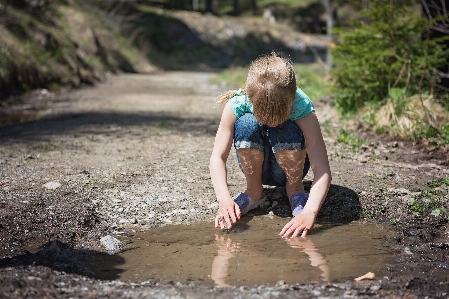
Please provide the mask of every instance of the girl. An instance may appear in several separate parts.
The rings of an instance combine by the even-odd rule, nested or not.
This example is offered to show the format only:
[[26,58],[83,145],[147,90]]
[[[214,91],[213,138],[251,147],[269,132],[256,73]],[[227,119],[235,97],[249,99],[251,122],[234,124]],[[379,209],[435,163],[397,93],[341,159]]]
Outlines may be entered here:
[[[275,55],[267,55],[256,59],[250,66],[244,91],[229,91],[218,98],[218,104],[226,103],[217,132],[210,161],[210,170],[212,182],[219,205],[215,223],[215,228],[231,229],[233,224],[245,213],[260,206],[265,200],[263,196],[263,185],[285,187],[294,218],[285,225],[279,234],[284,237],[306,236],[314,224],[316,217],[330,186],[331,174],[326,149],[312,102],[296,85],[295,73],[291,62]],[[227,184],[226,162],[233,142],[236,150],[238,163],[245,176],[247,186],[244,192],[231,197]],[[309,158],[314,176],[310,194],[305,193],[302,180],[309,168]]]

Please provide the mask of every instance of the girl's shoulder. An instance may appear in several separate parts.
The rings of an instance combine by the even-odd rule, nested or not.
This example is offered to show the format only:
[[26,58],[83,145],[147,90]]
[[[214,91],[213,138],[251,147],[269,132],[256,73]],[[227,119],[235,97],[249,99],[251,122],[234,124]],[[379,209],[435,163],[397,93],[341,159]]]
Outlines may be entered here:
[[298,87],[296,91],[295,99],[294,99],[292,107],[291,115],[290,116],[291,120],[296,120],[306,116],[307,115],[314,111],[315,111],[314,106],[312,102],[308,96]]
[[248,96],[243,92],[238,92],[238,93],[229,99],[229,101],[230,107],[236,117],[237,118],[241,117],[243,114],[248,113],[253,113],[253,108]]

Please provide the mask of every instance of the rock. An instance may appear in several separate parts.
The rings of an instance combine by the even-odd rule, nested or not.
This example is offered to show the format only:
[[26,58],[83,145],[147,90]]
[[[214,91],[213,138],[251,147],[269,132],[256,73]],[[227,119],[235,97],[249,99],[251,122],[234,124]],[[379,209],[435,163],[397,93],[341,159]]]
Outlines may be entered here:
[[369,157],[368,157],[364,155],[358,155],[354,157],[354,159],[361,163],[367,163],[369,161]]
[[413,255],[413,254],[409,248],[407,247],[404,248],[404,253],[408,255]]
[[377,285],[374,285],[370,287],[370,289],[372,292],[376,292],[380,290],[381,286]]
[[57,181],[50,181],[43,185],[43,187],[50,190],[54,190],[60,187],[62,185]]
[[101,238],[100,241],[101,245],[105,247],[105,248],[109,254],[115,254],[121,251],[121,248],[123,244],[121,241],[113,237],[113,236],[108,235],[106,236]]
[[218,210],[219,206],[220,205],[216,202],[213,203],[208,206],[208,209],[214,210]]
[[321,292],[320,291],[315,289],[316,290],[312,290],[312,295],[316,297],[316,296],[320,296],[321,294]]

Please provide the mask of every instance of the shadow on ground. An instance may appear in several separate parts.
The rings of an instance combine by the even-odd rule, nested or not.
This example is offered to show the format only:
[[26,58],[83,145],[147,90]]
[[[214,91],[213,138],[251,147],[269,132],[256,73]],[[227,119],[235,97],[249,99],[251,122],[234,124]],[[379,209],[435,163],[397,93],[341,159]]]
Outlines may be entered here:
[[[317,222],[323,222],[337,224],[346,224],[360,219],[360,215],[362,208],[357,193],[353,190],[343,186],[331,184],[326,198],[321,208],[317,218]],[[268,196],[269,201],[268,208],[260,209],[249,213],[255,215],[262,215],[267,214],[272,210],[274,215],[281,217],[291,217],[291,209],[289,205],[289,201],[284,188],[275,188],[273,189],[265,189],[264,194]],[[306,192],[310,192],[312,181],[304,181],[304,185]],[[279,199],[273,199],[275,193],[281,193],[282,197]],[[276,201],[277,204],[272,205]]]
[[[15,140],[29,140],[44,139],[47,137],[70,134],[87,134],[91,135],[104,133],[111,135],[111,126],[117,129],[140,126],[144,130],[151,128],[161,130],[168,130],[172,133],[188,133],[195,136],[200,135],[215,136],[216,130],[218,126],[218,120],[212,118],[192,117],[191,115],[183,116],[178,113],[160,112],[124,113],[112,112],[90,112],[85,113],[75,113],[59,115],[15,125],[8,125],[0,128],[0,142]],[[120,130],[115,130],[114,135],[120,137]],[[128,134],[128,132],[123,132],[123,134]]]
[[33,266],[43,266],[58,271],[62,271],[66,273],[78,274],[92,278],[102,279],[102,277],[98,277],[95,273],[87,269],[82,259],[88,256],[93,255],[100,257],[104,257],[108,261],[107,265],[102,265],[103,269],[108,272],[107,279],[118,279],[122,270],[117,268],[117,266],[124,264],[125,260],[118,255],[109,255],[109,254],[92,250],[78,249],[59,241],[49,241],[41,246],[35,254],[27,251],[23,254],[8,258],[0,259],[0,268],[22,267]]

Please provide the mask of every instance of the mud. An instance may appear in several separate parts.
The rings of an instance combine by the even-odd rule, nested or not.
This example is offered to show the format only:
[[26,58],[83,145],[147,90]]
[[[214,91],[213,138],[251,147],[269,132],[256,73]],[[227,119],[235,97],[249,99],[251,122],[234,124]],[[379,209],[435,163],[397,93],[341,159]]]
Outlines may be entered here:
[[[283,298],[342,297],[369,298],[373,296],[395,298],[445,298],[449,292],[447,251],[449,236],[447,213],[430,214],[436,206],[448,211],[448,184],[438,182],[448,176],[447,151],[432,151],[416,144],[368,137],[366,146],[355,151],[352,147],[335,141],[343,124],[328,99],[315,100],[315,105],[327,145],[333,176],[332,186],[318,217],[318,223],[340,224],[335,229],[351,225],[381,225],[393,233],[383,241],[392,260],[381,263],[386,266],[378,268],[375,280],[358,282],[351,280],[369,270],[364,268],[354,273],[345,273],[338,278],[331,278],[342,266],[331,266],[329,282],[322,281],[321,273],[300,250],[282,245],[286,249],[303,256],[304,262],[313,274],[307,281],[280,279],[266,283],[251,280],[246,286],[225,288],[209,285],[204,281],[181,278],[141,277],[137,283],[120,280],[123,262],[117,261],[110,281],[90,268],[85,260],[93,256],[110,257],[100,242],[101,237],[110,235],[120,238],[155,232],[159,229],[212,221],[217,207],[208,172],[208,162],[221,110],[213,104],[213,98],[226,89],[208,82],[213,73],[168,72],[149,75],[126,75],[114,76],[98,86],[57,94],[42,93],[39,103],[45,110],[33,109],[31,98],[21,103],[36,115],[35,119],[7,125],[0,128],[0,277],[0,297],[15,298],[123,297],[128,298],[159,297],[203,298],[208,297]],[[270,205],[253,215],[251,222],[272,215],[281,223],[289,221],[290,213],[284,189],[267,187],[264,191]],[[263,260],[257,269],[265,269],[262,264],[273,265],[275,259],[250,246],[237,236],[218,233],[211,225],[208,243],[218,257],[215,234],[240,246],[236,253],[251,253]],[[338,244],[319,244],[320,232],[309,236],[324,259],[336,253],[333,248],[358,244],[352,238],[341,237]],[[233,194],[241,191],[245,185],[232,152],[228,161],[229,185]],[[409,204],[410,200],[418,198],[430,188],[437,206],[426,205],[431,198],[428,190],[422,202],[423,211],[415,215]],[[230,259],[230,277],[225,277],[224,284],[239,285],[231,279],[239,269],[234,257]],[[20,111],[20,106],[2,108],[2,117],[12,111]],[[305,188],[310,188],[312,178],[310,174],[305,179]],[[126,249],[121,255],[132,255],[135,251]],[[211,256],[204,267],[212,268]]]

